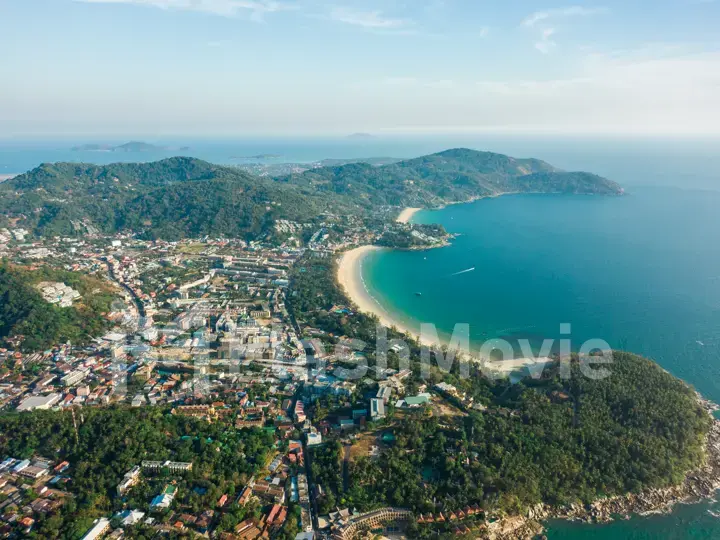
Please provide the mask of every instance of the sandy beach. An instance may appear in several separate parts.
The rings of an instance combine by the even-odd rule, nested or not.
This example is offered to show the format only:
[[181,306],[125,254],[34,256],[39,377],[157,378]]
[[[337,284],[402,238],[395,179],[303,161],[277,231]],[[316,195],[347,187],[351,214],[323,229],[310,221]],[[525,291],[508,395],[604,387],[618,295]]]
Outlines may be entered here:
[[414,214],[421,210],[421,208],[404,208],[401,212],[397,218],[396,217],[396,222],[401,223],[408,223]]
[[[381,324],[387,327],[395,327],[398,331],[412,335],[419,340],[420,336],[414,331],[388,313],[372,296],[368,291],[362,278],[361,272],[363,259],[371,253],[384,249],[377,246],[362,246],[346,252],[340,257],[337,278],[340,285],[344,288],[347,295],[361,312],[377,316]],[[442,341],[432,341],[426,339],[421,342],[429,347],[442,346]]]
[[[377,316],[380,323],[389,328],[394,327],[402,333],[410,334],[424,345],[431,348],[440,347],[448,344],[440,336],[437,340],[421,339],[416,330],[411,329],[406,324],[391,315],[369,292],[362,277],[362,264],[365,257],[374,252],[386,249],[376,246],[362,246],[346,252],[340,257],[337,273],[337,281],[344,289],[347,295],[361,312]],[[483,360],[474,353],[472,357],[476,360],[485,363],[485,367],[490,370],[507,374],[549,362],[550,358],[518,358],[501,361],[494,361],[488,358]]]

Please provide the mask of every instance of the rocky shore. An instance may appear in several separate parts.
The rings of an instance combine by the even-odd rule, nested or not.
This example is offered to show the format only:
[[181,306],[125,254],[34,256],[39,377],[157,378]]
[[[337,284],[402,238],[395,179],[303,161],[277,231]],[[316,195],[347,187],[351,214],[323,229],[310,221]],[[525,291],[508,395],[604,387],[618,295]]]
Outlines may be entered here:
[[514,516],[503,519],[489,525],[484,533],[484,537],[494,540],[529,539],[538,537],[543,531],[542,522],[552,519],[562,519],[592,523],[604,523],[619,519],[628,519],[632,514],[645,515],[671,512],[674,505],[682,503],[691,503],[713,498],[720,487],[720,420],[714,418],[713,412],[718,410],[718,406],[698,396],[700,405],[714,419],[706,439],[706,460],[702,466],[688,473],[683,483],[677,486],[660,489],[649,489],[638,493],[601,499],[587,505],[575,504],[563,507],[555,507],[543,504],[539,504],[529,510],[525,516]]

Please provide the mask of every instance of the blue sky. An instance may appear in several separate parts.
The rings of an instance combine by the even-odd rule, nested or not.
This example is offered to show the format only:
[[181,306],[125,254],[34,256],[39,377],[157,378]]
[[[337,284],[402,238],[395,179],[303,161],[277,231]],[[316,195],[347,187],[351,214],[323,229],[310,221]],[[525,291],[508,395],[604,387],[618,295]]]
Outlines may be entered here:
[[104,134],[202,135],[379,133],[512,132],[674,134],[718,134],[720,126],[720,0],[609,1],[565,3],[554,0],[111,0],[0,0],[0,136]]

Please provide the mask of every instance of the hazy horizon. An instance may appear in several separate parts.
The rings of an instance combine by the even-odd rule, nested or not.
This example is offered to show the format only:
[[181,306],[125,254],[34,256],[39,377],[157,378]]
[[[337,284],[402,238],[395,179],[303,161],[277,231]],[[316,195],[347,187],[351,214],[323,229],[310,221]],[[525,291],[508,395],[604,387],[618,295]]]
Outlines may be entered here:
[[138,137],[138,133],[199,137],[328,135],[367,132],[378,134],[476,133],[634,135],[720,135],[720,46],[716,32],[720,16],[720,2],[697,0],[624,3],[616,0],[564,4],[535,0],[520,0],[509,5],[492,5],[466,0],[367,0],[27,0],[0,2],[0,30],[7,53],[0,69],[0,138],[77,136]]

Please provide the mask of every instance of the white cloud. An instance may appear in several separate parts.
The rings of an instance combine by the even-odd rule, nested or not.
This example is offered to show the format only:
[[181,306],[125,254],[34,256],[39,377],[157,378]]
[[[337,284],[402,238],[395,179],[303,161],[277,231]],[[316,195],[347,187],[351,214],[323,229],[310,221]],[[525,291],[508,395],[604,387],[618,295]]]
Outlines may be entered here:
[[147,6],[170,10],[182,10],[202,12],[228,17],[237,15],[243,12],[250,13],[253,18],[261,20],[264,14],[281,11],[295,9],[296,6],[274,0],[74,0],[79,2],[103,4],[130,4]]
[[495,129],[502,131],[637,134],[720,134],[720,52],[687,51],[682,47],[648,46],[622,52],[614,51],[610,54],[590,54],[583,57],[576,69],[565,78],[547,79],[499,79],[446,81],[429,79],[388,79],[383,87],[370,80],[357,88],[345,109],[355,122],[362,120],[374,131],[389,128],[399,131],[456,132]]
[[604,7],[596,7],[590,8],[579,6],[570,6],[570,7],[546,10],[536,12],[525,18],[522,22],[522,26],[533,27],[537,25],[537,23],[551,19],[584,16],[590,16],[607,13],[608,9]]
[[[128,4],[153,7],[168,10],[179,10],[201,12],[222,16],[231,17],[243,14],[249,14],[253,20],[262,21],[266,14],[283,11],[303,10],[307,16],[329,20],[360,27],[368,30],[394,32],[412,32],[415,25],[414,20],[387,16],[381,9],[359,10],[349,6],[328,4],[315,0],[156,0],[73,0],[77,2],[99,4]],[[437,4],[434,9],[441,5]]]
[[488,37],[490,33],[490,28],[486,26],[484,26],[480,28],[478,33],[479,37],[483,39]]
[[405,85],[414,84],[418,83],[418,79],[413,77],[388,77],[382,80],[382,84],[393,85]]
[[558,45],[551,38],[555,33],[555,28],[545,28],[542,32],[540,41],[535,43],[535,48],[544,54],[547,54]]
[[483,81],[476,83],[477,90],[499,110],[498,123],[512,123],[520,115],[534,125],[569,131],[632,133],[718,133],[720,122],[720,52],[681,54],[659,58],[648,50],[643,49],[638,51],[628,51],[622,56],[617,53],[610,55],[595,54],[585,57],[581,72],[575,77],[566,79],[518,81]]
[[539,40],[535,42],[534,47],[543,54],[548,54],[557,47],[557,43],[550,38],[556,33],[556,28],[550,25],[562,19],[574,17],[586,17],[600,14],[607,13],[608,9],[604,7],[594,7],[570,6],[570,7],[546,10],[536,12],[528,16],[521,22],[521,26],[531,29],[540,31]]
[[330,11],[330,18],[336,21],[368,29],[379,30],[394,30],[406,28],[413,25],[412,21],[404,19],[393,18],[385,16],[382,11],[378,10],[372,11],[357,11],[353,9],[345,7],[337,6]]

